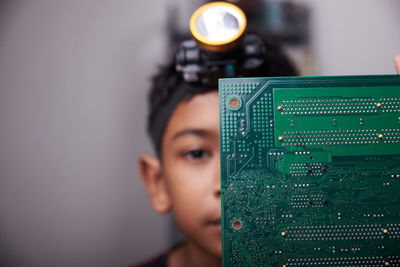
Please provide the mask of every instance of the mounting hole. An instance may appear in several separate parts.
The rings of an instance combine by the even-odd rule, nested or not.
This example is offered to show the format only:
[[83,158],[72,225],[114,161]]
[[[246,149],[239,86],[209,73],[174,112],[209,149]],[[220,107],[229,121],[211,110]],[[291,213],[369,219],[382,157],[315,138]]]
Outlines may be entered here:
[[237,231],[241,230],[243,227],[243,222],[239,219],[234,219],[232,222],[232,228]]
[[238,96],[232,96],[228,98],[227,104],[229,108],[230,109],[235,111],[240,109],[242,106],[242,99]]

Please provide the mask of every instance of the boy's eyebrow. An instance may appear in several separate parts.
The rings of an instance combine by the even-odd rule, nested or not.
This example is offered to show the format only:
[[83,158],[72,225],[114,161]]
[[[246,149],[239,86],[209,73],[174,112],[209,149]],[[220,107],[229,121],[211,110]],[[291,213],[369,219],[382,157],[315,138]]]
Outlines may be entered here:
[[172,138],[172,140],[174,140],[180,137],[187,135],[196,135],[201,137],[205,137],[213,135],[209,131],[200,129],[185,129],[175,134]]

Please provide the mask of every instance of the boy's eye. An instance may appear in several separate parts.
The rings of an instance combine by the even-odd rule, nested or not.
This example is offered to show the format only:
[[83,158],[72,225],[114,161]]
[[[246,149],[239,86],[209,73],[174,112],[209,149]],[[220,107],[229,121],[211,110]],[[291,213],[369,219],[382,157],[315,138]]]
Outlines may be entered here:
[[208,154],[208,152],[204,150],[200,149],[195,149],[197,150],[192,150],[185,153],[185,156],[191,159],[192,159],[196,160],[201,159],[207,156]]

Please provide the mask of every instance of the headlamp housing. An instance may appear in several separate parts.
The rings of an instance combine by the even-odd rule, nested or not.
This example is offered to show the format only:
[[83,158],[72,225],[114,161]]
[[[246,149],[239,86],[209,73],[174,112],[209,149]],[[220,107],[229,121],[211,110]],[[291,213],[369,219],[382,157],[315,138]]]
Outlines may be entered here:
[[246,18],[242,10],[233,4],[222,2],[215,2],[204,5],[194,12],[191,19],[190,26],[193,39],[189,40],[183,41],[176,51],[175,58],[176,70],[181,73],[185,81],[191,83],[199,82],[205,85],[213,86],[217,85],[218,78],[239,76],[243,76],[260,66],[264,62],[265,48],[264,43],[260,37],[254,34],[245,34]]

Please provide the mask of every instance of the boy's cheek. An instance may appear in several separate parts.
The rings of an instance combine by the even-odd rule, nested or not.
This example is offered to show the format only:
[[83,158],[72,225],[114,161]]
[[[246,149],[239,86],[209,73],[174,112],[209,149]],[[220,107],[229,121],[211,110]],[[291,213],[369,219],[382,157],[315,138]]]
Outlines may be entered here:
[[170,182],[169,189],[169,194],[174,203],[179,202],[175,205],[183,205],[181,206],[192,204],[193,202],[195,203],[200,200],[201,190],[201,186],[197,183],[191,181],[190,177],[185,178],[187,179],[177,179],[171,183]]

